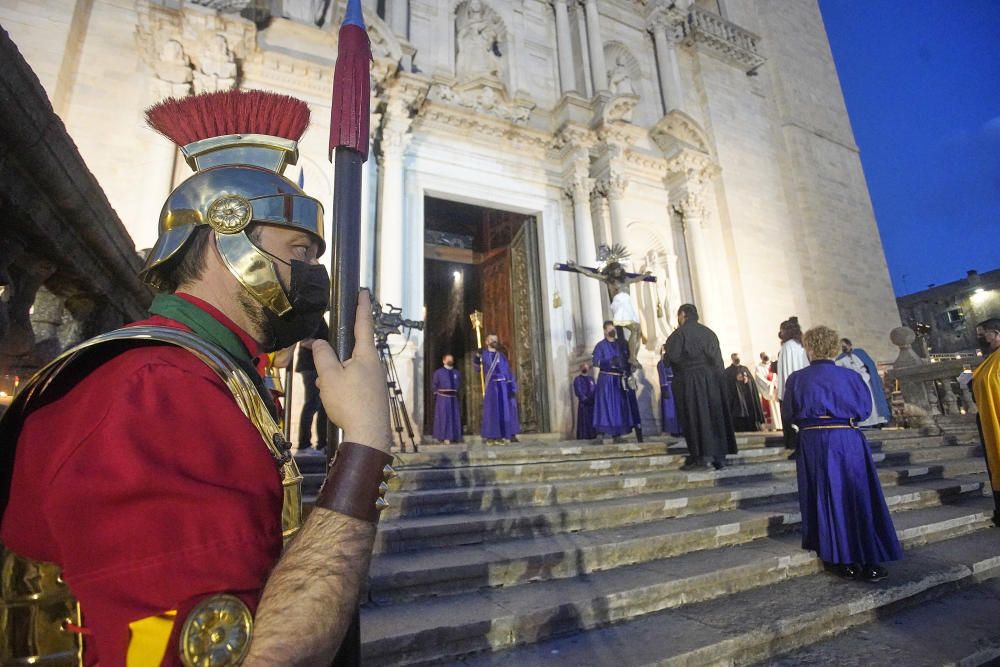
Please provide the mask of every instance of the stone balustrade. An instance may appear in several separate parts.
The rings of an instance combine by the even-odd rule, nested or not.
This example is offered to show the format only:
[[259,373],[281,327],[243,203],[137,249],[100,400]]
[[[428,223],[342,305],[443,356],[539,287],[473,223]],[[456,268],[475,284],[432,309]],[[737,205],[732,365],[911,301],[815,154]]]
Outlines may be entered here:
[[714,13],[693,5],[688,16],[688,36],[691,41],[706,48],[714,55],[743,68],[749,72],[754,71],[766,60],[759,52],[758,46],[760,39],[758,35],[746,30]]
[[899,327],[891,332],[891,339],[900,349],[900,355],[886,375],[887,384],[902,395],[907,417],[915,419],[977,413],[968,384],[958,381],[958,376],[976,366],[981,357],[962,355],[951,355],[923,359],[914,354],[911,347],[916,335],[909,327]]

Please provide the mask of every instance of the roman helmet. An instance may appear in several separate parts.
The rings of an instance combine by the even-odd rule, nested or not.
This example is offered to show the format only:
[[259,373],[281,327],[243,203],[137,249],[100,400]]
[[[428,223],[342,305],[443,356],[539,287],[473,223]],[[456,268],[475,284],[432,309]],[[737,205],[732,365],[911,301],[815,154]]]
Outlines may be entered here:
[[164,204],[159,219],[159,236],[139,275],[145,282],[159,289],[170,289],[162,274],[183,256],[184,249],[200,225],[209,225],[225,265],[254,299],[280,317],[292,309],[289,296],[279,280],[272,257],[255,245],[246,233],[252,222],[279,225],[310,233],[323,251],[323,205],[282,174],[285,168],[298,162],[297,143],[309,123],[309,109],[305,102],[288,96],[253,90],[231,90],[162,101],[145,112],[148,124],[176,144],[195,173],[175,188]]

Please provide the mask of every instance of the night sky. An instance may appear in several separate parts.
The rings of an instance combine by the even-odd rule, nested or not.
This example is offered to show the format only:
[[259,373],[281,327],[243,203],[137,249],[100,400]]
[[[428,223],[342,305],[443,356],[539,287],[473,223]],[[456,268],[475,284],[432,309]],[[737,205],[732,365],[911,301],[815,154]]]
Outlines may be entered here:
[[1000,0],[819,0],[878,222],[895,291],[898,296],[965,277],[968,268],[983,272],[1000,267]]

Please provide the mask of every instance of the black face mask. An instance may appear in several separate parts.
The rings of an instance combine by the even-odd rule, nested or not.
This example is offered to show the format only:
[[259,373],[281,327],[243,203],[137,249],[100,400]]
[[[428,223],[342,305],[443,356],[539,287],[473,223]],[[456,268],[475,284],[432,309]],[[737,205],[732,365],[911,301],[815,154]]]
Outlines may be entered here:
[[294,259],[289,262],[277,259],[291,266],[291,283],[287,293],[292,309],[283,316],[276,315],[269,308],[264,308],[266,334],[269,342],[266,351],[276,351],[290,346],[304,339],[312,337],[316,334],[322,323],[324,313],[329,309],[330,287],[329,274],[323,265],[309,263]]

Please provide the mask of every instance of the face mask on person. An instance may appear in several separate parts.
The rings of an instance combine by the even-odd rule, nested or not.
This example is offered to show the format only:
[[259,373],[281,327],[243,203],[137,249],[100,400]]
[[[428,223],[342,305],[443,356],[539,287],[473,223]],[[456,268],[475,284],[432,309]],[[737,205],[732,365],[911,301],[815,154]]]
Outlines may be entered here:
[[492,341],[488,341],[487,345],[488,349],[492,350],[496,350],[498,344],[496,340],[490,340]]
[[330,287],[330,279],[325,266],[293,259],[289,262],[276,258],[274,259],[291,267],[290,287],[287,292],[292,309],[283,316],[276,315],[268,308],[264,308],[265,320],[265,331],[269,343],[267,352],[285,348],[307,338],[313,337],[322,324],[324,313],[329,309]]
[[617,331],[613,329],[610,329],[604,333],[609,340],[615,340],[617,337]]

